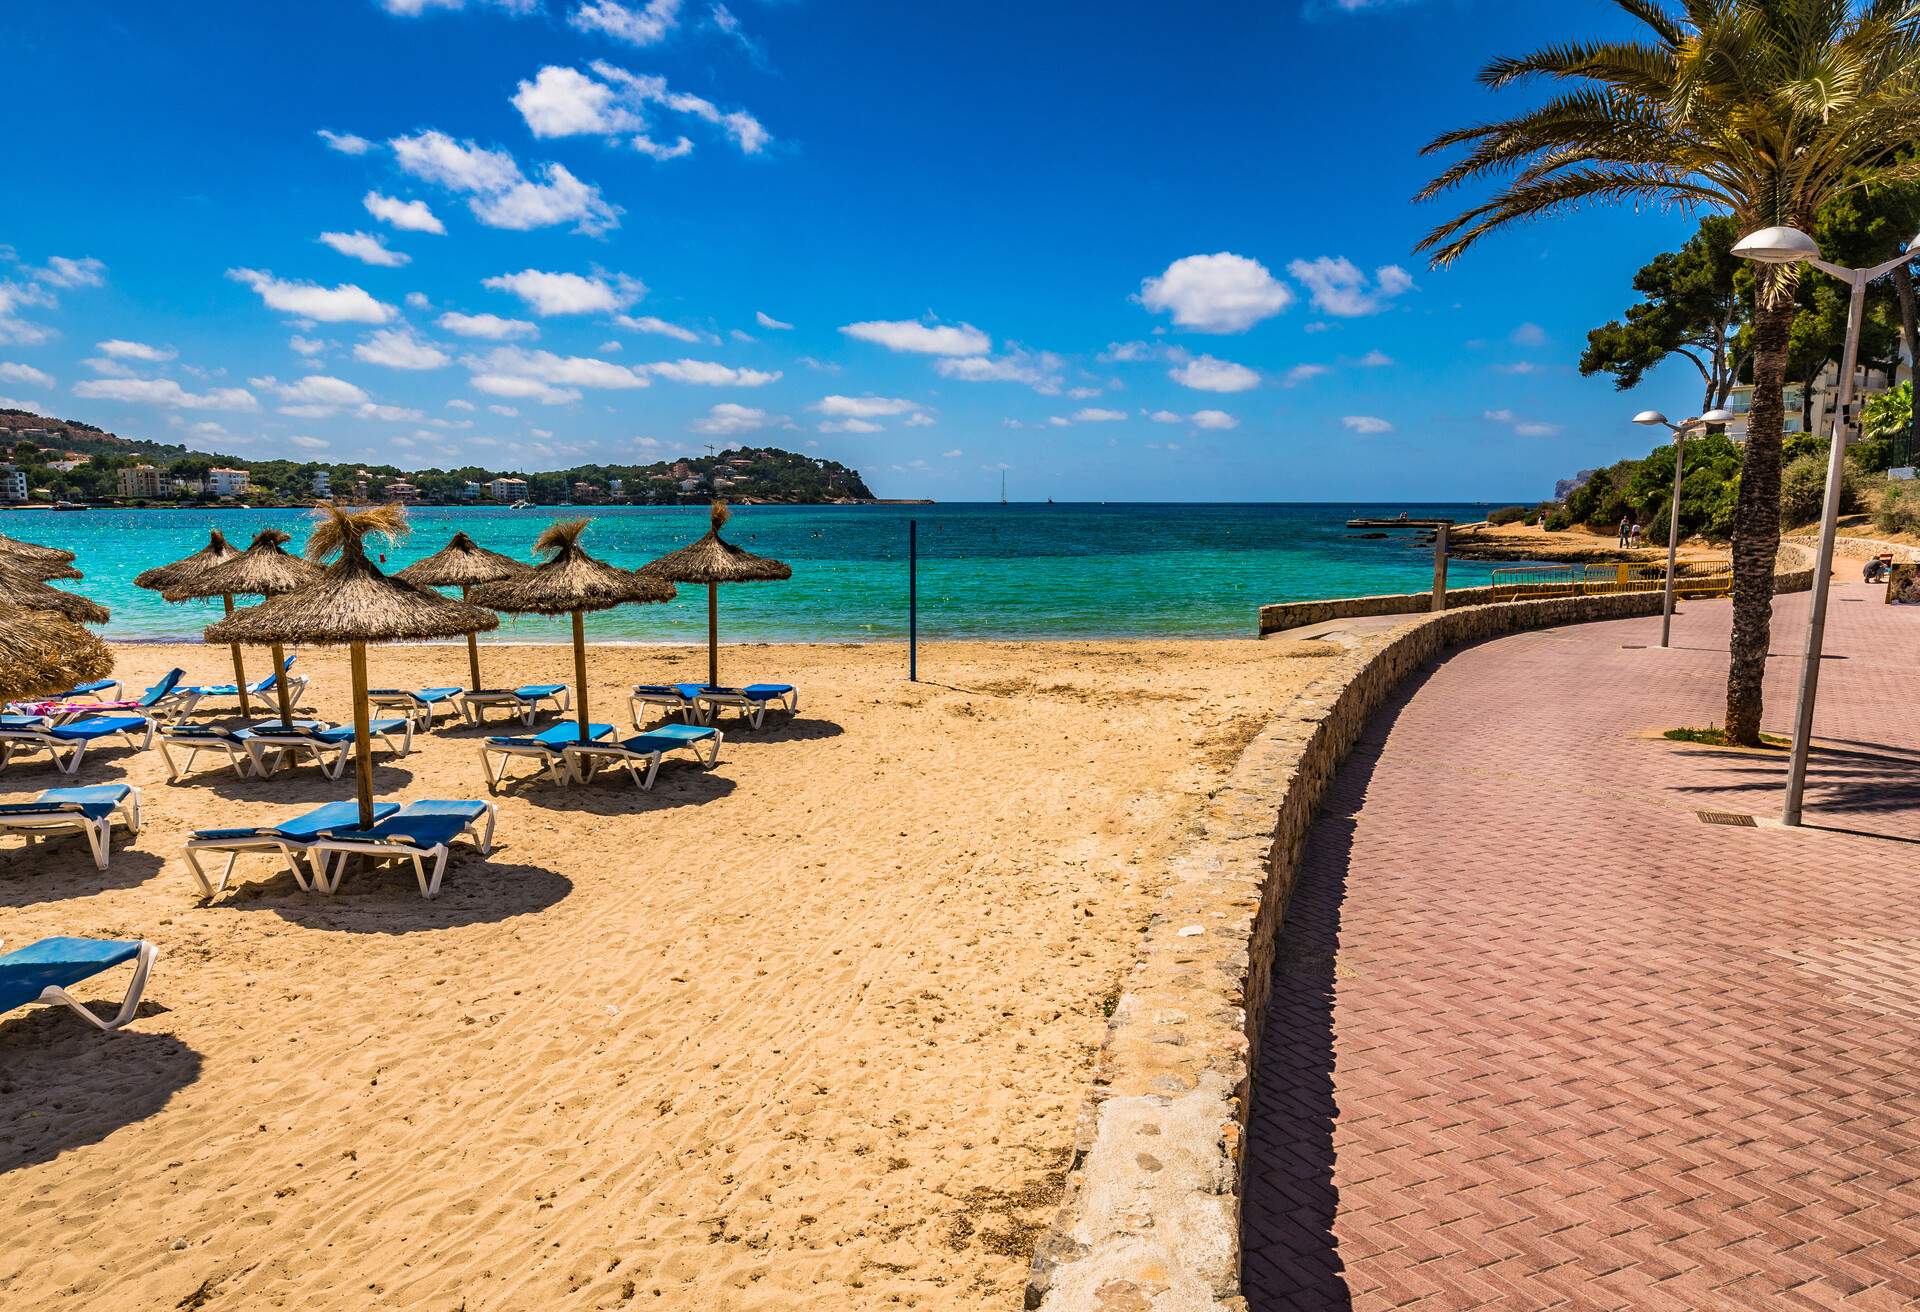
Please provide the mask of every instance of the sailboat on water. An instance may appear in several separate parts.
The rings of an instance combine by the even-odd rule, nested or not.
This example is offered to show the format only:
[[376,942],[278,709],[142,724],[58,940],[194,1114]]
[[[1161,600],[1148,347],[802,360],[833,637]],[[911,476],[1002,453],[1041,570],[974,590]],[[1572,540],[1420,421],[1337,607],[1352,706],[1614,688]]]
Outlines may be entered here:
[[1000,505],[1007,505],[1007,497],[1006,484],[1007,478],[1006,471],[1002,470],[1002,483],[1000,499]]

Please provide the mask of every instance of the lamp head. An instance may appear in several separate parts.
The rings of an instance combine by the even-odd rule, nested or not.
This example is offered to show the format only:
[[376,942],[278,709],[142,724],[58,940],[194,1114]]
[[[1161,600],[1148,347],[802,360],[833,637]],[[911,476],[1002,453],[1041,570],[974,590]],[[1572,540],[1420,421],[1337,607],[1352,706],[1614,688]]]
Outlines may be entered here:
[[1819,247],[1812,237],[1792,227],[1776,226],[1753,233],[1743,238],[1732,247],[1732,254],[1763,264],[1782,265],[1820,259]]
[[1648,410],[1639,413],[1633,418],[1632,422],[1638,425],[1672,427],[1664,413],[1657,410]]
[[1735,421],[1737,417],[1734,413],[1723,408],[1717,408],[1708,411],[1700,416],[1700,422],[1710,426],[1724,425]]

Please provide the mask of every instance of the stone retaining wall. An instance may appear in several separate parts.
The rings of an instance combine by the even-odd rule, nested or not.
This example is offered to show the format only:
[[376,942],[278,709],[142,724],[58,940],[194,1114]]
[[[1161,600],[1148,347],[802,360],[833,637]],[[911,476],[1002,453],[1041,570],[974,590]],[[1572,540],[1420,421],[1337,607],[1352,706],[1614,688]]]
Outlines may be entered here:
[[[1370,717],[1406,677],[1453,646],[1523,630],[1579,622],[1659,614],[1661,593],[1627,593],[1479,605],[1433,614],[1369,637],[1328,665],[1251,744],[1204,814],[1200,838],[1176,860],[1114,1013],[1076,1133],[1075,1155],[1062,1208],[1034,1256],[1025,1306],[1049,1312],[1245,1312],[1239,1286],[1240,1172],[1250,1081],[1269,994],[1275,945],[1301,848],[1329,783]],[[1782,549],[1779,592],[1810,588],[1812,553],[1789,544]]]
[[[1259,630],[1262,637],[1278,632],[1339,619],[1371,616],[1431,613],[1431,591],[1407,594],[1386,594],[1358,597],[1323,599],[1265,605],[1260,610]],[[1449,609],[1495,603],[1498,599],[1492,586],[1451,589],[1446,594]],[[1521,600],[1530,586],[1544,594],[1555,590],[1555,585],[1541,584],[1501,588],[1500,592],[1512,599],[1517,591]],[[1683,566],[1677,582],[1683,596],[1690,581]],[[1713,576],[1725,580],[1726,573]]]
[[[1849,536],[1836,536],[1836,552],[1871,555],[1891,553],[1897,562],[1920,563],[1920,547],[1869,538]],[[1809,534],[1790,536],[1784,541],[1817,550],[1818,536]]]

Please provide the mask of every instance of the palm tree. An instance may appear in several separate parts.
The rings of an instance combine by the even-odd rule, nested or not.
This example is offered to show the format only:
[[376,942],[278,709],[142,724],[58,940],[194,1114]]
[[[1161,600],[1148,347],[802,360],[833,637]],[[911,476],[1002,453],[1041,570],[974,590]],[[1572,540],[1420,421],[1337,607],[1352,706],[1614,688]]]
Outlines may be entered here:
[[[1574,83],[1529,113],[1440,135],[1423,153],[1466,147],[1466,154],[1422,190],[1423,201],[1475,181],[1501,179],[1497,193],[1431,232],[1420,245],[1438,267],[1452,263],[1489,232],[1593,204],[1627,202],[1727,212],[1743,233],[1782,223],[1807,231],[1823,201],[1866,182],[1920,179],[1920,165],[1894,161],[1892,150],[1920,137],[1920,0],[1683,0],[1675,10],[1658,0],[1613,0],[1647,31],[1641,40],[1572,42],[1487,64],[1479,81],[1496,90],[1543,77]],[[1777,548],[1784,381],[1798,272],[1794,266],[1761,266],[1755,318],[1754,394],[1734,525],[1734,618],[1727,688],[1726,732],[1736,743],[1758,744]]]

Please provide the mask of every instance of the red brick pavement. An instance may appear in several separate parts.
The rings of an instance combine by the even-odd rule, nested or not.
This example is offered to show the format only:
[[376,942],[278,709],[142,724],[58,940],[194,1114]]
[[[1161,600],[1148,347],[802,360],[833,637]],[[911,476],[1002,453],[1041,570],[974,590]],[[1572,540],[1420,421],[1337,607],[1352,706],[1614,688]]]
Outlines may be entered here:
[[[1887,608],[1859,585],[1836,588],[1817,734],[1833,748],[1816,755],[1803,831],[1706,826],[1696,810],[1777,815],[1784,771],[1780,761],[1646,740],[1641,732],[1720,717],[1729,606],[1693,603],[1676,623],[1676,650],[1634,649],[1657,640],[1658,620],[1619,621],[1516,636],[1459,651],[1410,684],[1370,725],[1311,834],[1283,936],[1254,1095],[1244,1216],[1244,1284],[1252,1309],[1612,1309],[1892,1308],[1920,1305],[1920,610]],[[1798,657],[1772,661],[1766,723],[1783,731],[1791,718]],[[1805,598],[1778,603],[1774,652],[1801,647]]]

